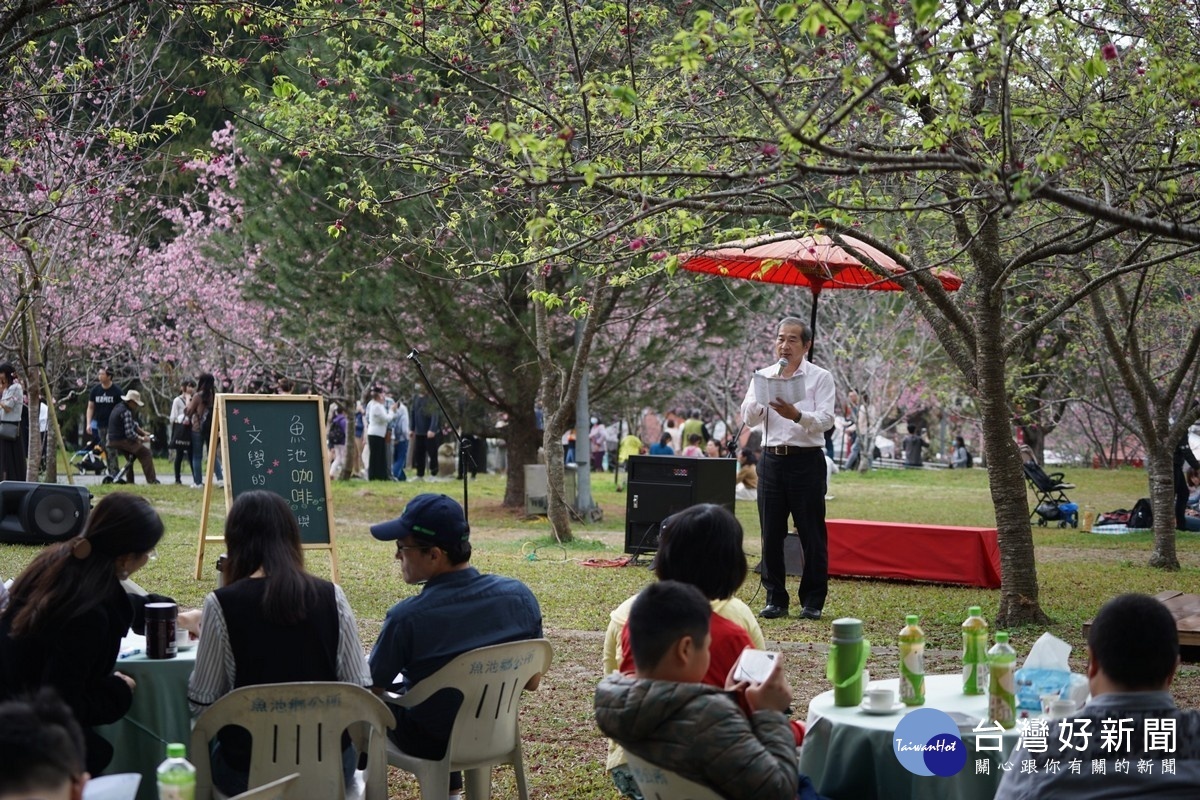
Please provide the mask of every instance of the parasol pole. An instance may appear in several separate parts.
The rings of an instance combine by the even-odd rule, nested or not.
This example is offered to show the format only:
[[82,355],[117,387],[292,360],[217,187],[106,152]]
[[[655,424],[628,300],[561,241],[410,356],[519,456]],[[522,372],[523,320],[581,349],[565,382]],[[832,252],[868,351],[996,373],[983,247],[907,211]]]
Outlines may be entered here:
[[807,356],[809,361],[813,361],[815,349],[817,313],[819,297],[821,287],[819,283],[811,284],[812,298],[810,320],[811,343],[812,343]]

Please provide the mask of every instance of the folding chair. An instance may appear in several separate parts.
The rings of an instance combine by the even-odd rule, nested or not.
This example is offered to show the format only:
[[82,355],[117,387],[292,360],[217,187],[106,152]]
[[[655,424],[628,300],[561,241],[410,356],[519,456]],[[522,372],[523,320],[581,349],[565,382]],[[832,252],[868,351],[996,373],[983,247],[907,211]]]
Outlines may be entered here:
[[626,750],[627,763],[642,794],[648,800],[722,800],[721,795],[711,788],[686,779],[675,773],[643,759]]
[[[209,743],[225,725],[240,726],[248,731],[253,741],[248,786],[258,787],[297,772],[304,790],[294,792],[306,798],[341,800],[349,793],[370,800],[386,800],[388,795],[385,750],[386,732],[395,722],[386,704],[366,688],[342,682],[298,682],[245,686],[222,697],[197,718],[193,729],[190,750],[196,769],[196,800],[222,797],[212,784]],[[360,754],[367,753],[365,788],[356,776],[355,787],[345,787],[342,757],[342,733],[347,730]]]
[[509,763],[513,764],[519,800],[528,800],[519,727],[519,707],[523,689],[533,677],[543,674],[550,666],[554,650],[546,639],[520,641],[480,648],[462,654],[402,695],[386,694],[388,703],[407,708],[419,705],[439,691],[451,689],[463,695],[444,757],[440,760],[423,759],[404,753],[390,740],[387,745],[388,763],[416,775],[423,800],[445,800],[449,793],[449,776],[452,771],[465,771],[465,786],[469,800],[487,800],[491,795],[491,775],[493,766]]
[[1034,507],[1029,516],[1031,522],[1037,517],[1039,526],[1045,527],[1049,521],[1057,521],[1060,527],[1078,527],[1078,507],[1065,495],[1065,490],[1076,488],[1074,484],[1065,481],[1064,473],[1058,472],[1047,474],[1038,463],[1032,449],[1027,445],[1022,445],[1019,449],[1022,456],[1024,473],[1029,487],[1035,494]]

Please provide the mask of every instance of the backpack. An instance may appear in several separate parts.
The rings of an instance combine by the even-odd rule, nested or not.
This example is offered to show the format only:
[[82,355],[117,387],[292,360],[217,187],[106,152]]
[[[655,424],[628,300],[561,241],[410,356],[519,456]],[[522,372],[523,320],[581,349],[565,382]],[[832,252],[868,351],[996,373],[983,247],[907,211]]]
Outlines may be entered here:
[[1127,527],[1131,529],[1147,529],[1153,527],[1153,521],[1151,505],[1149,498],[1141,498],[1135,504],[1131,512]]
[[966,452],[966,468],[973,468],[973,456],[968,449]]
[[344,417],[339,421],[337,420],[331,421],[327,434],[327,441],[330,446],[342,445],[346,444],[346,422]]

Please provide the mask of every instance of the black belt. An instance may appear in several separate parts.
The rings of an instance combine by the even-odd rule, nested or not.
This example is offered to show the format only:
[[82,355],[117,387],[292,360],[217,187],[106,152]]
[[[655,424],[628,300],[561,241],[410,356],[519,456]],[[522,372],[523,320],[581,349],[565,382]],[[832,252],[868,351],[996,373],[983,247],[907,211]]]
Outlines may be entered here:
[[807,453],[824,451],[824,448],[819,446],[807,447],[788,445],[772,445],[768,446],[764,446],[763,451],[766,453],[779,456],[795,456]]

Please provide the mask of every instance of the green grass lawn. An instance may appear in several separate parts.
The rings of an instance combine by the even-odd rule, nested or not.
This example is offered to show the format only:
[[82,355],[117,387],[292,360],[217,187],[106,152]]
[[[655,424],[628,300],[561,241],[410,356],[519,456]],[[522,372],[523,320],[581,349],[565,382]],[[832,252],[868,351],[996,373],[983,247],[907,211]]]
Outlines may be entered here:
[[[483,570],[514,576],[526,582],[540,599],[548,637],[555,646],[555,664],[540,690],[527,697],[523,714],[527,767],[534,795],[545,798],[615,798],[603,769],[604,744],[591,719],[591,691],[601,676],[601,645],[610,610],[653,578],[645,567],[591,567],[583,561],[613,559],[623,555],[625,494],[614,489],[610,474],[595,479],[592,492],[604,511],[603,522],[575,527],[576,541],[562,547],[555,542],[545,518],[530,519],[502,507],[503,478],[485,475],[470,483],[473,562]],[[1046,629],[1074,645],[1072,668],[1084,669],[1081,626],[1106,598],[1125,591],[1155,593],[1168,589],[1200,593],[1200,535],[1179,534],[1180,572],[1168,573],[1146,567],[1152,535],[1101,536],[1068,529],[1034,528],[1042,606],[1054,621]],[[862,618],[874,650],[868,666],[875,679],[896,676],[894,639],[906,613],[919,613],[928,642],[930,671],[956,671],[961,625],[969,605],[979,604],[991,620],[998,606],[998,590],[883,581],[834,579],[831,585],[826,614]],[[399,515],[407,499],[422,491],[439,491],[461,500],[462,483],[353,483],[335,485],[332,498],[341,581],[358,616],[366,646],[373,644],[387,607],[415,590],[403,584],[391,545],[372,540],[368,525]],[[881,471],[834,476],[828,517],[986,526],[995,524],[984,470],[962,471]],[[168,530],[156,559],[135,576],[141,584],[195,606],[215,584],[214,561],[219,548],[209,545],[202,581],[193,580],[202,492],[166,485],[135,487],[158,507]],[[829,638],[829,619],[814,623],[792,618],[763,622],[765,637],[783,652],[801,717],[811,697],[829,688],[824,678],[825,645]],[[1096,471],[1076,468],[1066,476],[1079,487],[1068,493],[1083,510],[1103,511],[1130,506],[1147,492],[1145,474],[1139,470]],[[14,575],[38,552],[35,546],[0,545],[0,575]],[[1186,664],[1175,686],[1182,705],[1200,705],[1200,671]],[[746,530],[746,547],[754,564],[760,551],[754,505],[738,503],[737,513]],[[417,798],[415,783],[393,770],[393,797]],[[1013,643],[1022,657],[1043,628],[1013,630]],[[753,573],[739,595],[757,610],[763,600]],[[308,560],[313,572],[329,576],[329,555],[315,551]],[[210,533],[218,536],[224,513],[223,498],[215,498]],[[494,796],[511,796],[511,774],[502,771]],[[93,487],[98,497],[110,487]],[[159,474],[169,475],[164,461]]]

